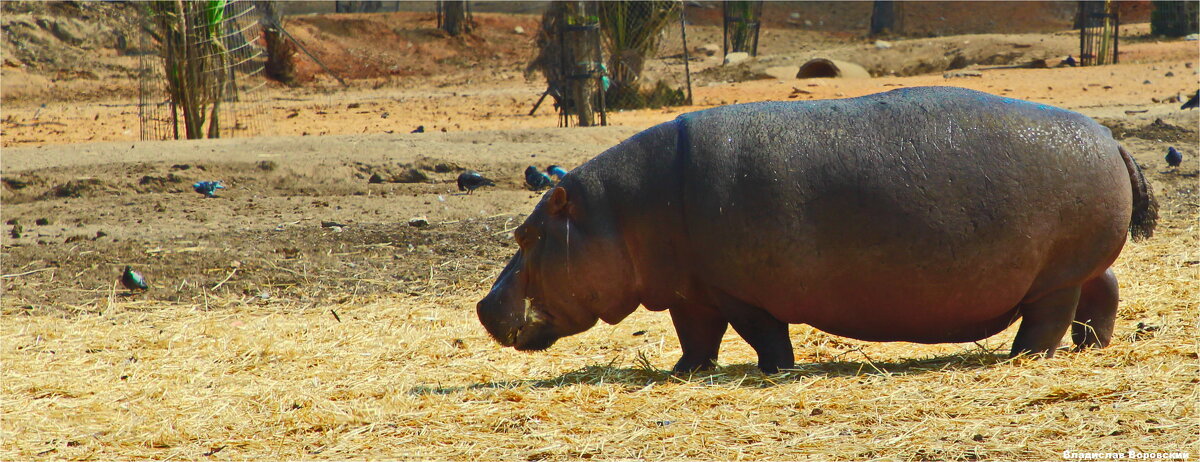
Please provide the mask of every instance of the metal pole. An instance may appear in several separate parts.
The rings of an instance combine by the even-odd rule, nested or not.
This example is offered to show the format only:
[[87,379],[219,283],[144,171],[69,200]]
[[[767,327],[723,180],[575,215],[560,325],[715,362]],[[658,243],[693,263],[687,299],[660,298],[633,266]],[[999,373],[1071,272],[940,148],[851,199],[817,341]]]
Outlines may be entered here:
[[681,0],[680,3],[680,17],[681,35],[683,47],[683,54],[685,70],[685,74],[687,89],[687,105],[692,105],[693,103],[691,79],[690,78],[690,68],[688,47],[686,37],[685,17],[686,7],[686,3]]

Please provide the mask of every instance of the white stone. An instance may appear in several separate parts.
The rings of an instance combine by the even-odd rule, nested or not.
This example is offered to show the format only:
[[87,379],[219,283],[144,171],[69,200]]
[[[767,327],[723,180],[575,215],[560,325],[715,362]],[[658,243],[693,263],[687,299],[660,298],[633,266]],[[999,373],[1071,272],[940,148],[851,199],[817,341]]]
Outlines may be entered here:
[[725,56],[723,64],[726,65],[736,64],[748,60],[750,57],[747,52],[733,52],[735,53],[730,53]]

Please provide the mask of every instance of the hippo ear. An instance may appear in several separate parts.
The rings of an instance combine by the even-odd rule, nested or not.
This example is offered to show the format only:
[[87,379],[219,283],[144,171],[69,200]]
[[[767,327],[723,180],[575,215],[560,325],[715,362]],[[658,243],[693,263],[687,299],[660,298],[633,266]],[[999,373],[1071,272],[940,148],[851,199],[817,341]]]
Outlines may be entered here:
[[551,193],[547,204],[550,215],[557,216],[570,213],[571,209],[566,190],[562,187],[556,187]]

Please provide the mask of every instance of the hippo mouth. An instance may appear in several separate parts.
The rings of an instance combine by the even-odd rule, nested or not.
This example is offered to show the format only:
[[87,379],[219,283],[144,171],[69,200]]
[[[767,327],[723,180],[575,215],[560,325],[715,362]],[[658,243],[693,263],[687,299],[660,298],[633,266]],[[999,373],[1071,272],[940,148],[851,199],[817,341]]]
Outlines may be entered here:
[[534,307],[531,299],[525,298],[524,323],[511,330],[507,335],[505,344],[510,345],[520,351],[541,351],[550,347],[561,337],[555,333],[552,322],[552,316],[544,311]]

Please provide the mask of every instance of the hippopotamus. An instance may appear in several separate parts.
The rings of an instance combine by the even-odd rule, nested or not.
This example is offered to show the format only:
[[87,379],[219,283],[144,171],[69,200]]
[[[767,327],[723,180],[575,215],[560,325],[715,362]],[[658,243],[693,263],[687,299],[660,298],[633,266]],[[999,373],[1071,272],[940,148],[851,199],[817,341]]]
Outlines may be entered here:
[[959,88],[925,86],[841,100],[736,104],[688,113],[634,135],[577,168],[546,193],[514,235],[519,248],[476,308],[481,323],[498,343],[524,351],[545,350],[558,339],[588,330],[599,320],[616,324],[640,306],[670,313],[683,352],[673,371],[686,372],[714,367],[723,334],[729,325],[757,352],[759,369],[768,374],[795,366],[788,324],[806,324],[828,333],[861,340],[939,343],[978,341],[998,333],[1021,320],[1010,354],[1052,356],[1069,327],[1075,347],[1105,347],[1111,339],[1118,302],[1118,283],[1110,268],[1128,239],[1152,236],[1158,205],[1137,164],[1104,127],[1084,115],[1050,106]]

